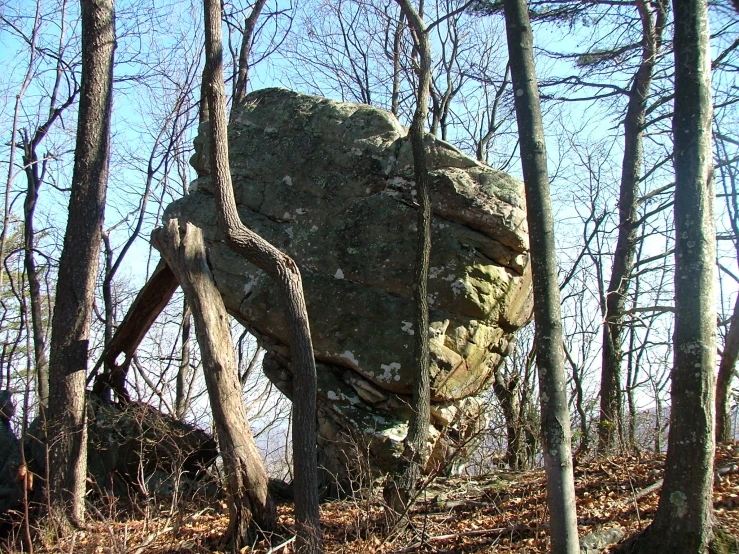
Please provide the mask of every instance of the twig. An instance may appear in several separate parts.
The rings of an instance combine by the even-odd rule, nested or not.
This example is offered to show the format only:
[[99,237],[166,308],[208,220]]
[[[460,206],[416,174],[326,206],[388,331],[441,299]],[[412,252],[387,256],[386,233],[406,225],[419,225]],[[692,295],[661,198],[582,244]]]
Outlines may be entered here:
[[[413,544],[403,549],[394,551],[389,554],[408,554],[417,551],[422,544],[427,544],[449,540],[459,537],[475,537],[500,535],[510,533],[518,533],[533,530],[531,526],[524,524],[519,524],[514,526],[486,529],[469,531],[436,536],[427,538],[423,543],[419,542]],[[547,528],[548,524],[540,527]]]
[[273,554],[279,550],[282,549],[290,544],[295,541],[296,537],[297,536],[294,536],[289,539],[278,545],[270,549],[266,554]]
[[658,490],[662,487],[663,483],[663,479],[661,479],[649,486],[640,490],[634,495],[633,500],[636,501]]
[[[133,554],[141,554],[146,551],[149,546],[157,539],[163,535],[173,530],[176,526],[169,525],[172,521],[172,516],[167,518],[164,527],[155,532],[151,533],[141,544],[137,549],[133,551]],[[192,514],[180,522],[179,526],[183,525],[187,522],[192,520],[198,517],[210,509],[209,507]]]

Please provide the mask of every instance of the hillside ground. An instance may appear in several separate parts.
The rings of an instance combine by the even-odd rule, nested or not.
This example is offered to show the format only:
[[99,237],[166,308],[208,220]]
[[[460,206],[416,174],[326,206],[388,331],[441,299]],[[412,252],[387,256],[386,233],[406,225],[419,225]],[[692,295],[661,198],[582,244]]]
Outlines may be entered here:
[[[377,496],[324,503],[321,509],[326,553],[356,553],[399,554],[415,552],[444,553],[498,552],[505,553],[547,553],[549,548],[544,475],[542,469],[520,473],[502,471],[486,476],[455,478],[437,478],[427,485],[410,516],[410,525],[392,526]],[[179,503],[174,509],[164,501],[160,506],[151,502],[128,508],[118,507],[106,514],[100,509],[93,513],[87,528],[61,539],[40,535],[35,552],[53,554],[64,552],[118,554],[200,554],[218,552],[218,540],[227,525],[227,510],[224,501]],[[580,537],[598,535],[603,546],[589,552],[607,551],[612,539],[637,533],[648,525],[656,509],[661,481],[664,455],[649,455],[586,460],[576,467],[575,475]],[[715,464],[714,503],[717,521],[734,553],[739,539],[739,445],[719,447]],[[243,554],[275,554],[292,552],[293,509],[289,503],[278,506],[281,535],[242,550]]]

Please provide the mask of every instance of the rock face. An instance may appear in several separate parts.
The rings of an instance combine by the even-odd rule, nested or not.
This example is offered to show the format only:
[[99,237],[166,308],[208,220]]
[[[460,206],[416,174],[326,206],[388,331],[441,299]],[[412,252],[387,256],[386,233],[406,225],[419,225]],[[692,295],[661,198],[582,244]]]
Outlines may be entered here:
[[[90,393],[87,400],[88,416],[88,472],[94,482],[93,490],[107,490],[117,496],[124,497],[134,492],[167,493],[173,482],[187,480],[191,483],[213,464],[218,454],[216,442],[209,434],[195,426],[184,423],[144,403],[132,402],[123,406],[102,401]],[[42,477],[45,473],[45,434],[41,418],[36,418],[29,427],[25,445],[26,458],[32,471]]]
[[14,414],[15,408],[9,391],[3,390],[0,394],[0,533],[4,533],[6,526],[12,518],[12,514],[8,514],[13,510],[20,510],[22,506],[23,492],[20,479],[18,479],[19,471],[22,465],[21,446],[20,442],[11,428],[10,421]]
[[[387,112],[364,105],[341,103],[275,88],[254,92],[236,109],[229,133],[230,160],[236,198],[243,223],[295,259],[302,273],[318,369],[321,453],[331,473],[338,473],[349,444],[370,455],[371,467],[391,471],[407,428],[413,371],[413,283],[416,235],[412,152],[405,129]],[[461,432],[479,412],[478,397],[511,347],[515,331],[531,318],[532,301],[525,206],[521,183],[462,154],[449,144],[427,136],[433,212],[431,268],[429,286],[433,415],[431,434],[437,459],[446,457],[445,441],[437,441],[447,426]],[[163,218],[183,217],[202,228],[216,281],[229,312],[249,328],[269,351],[264,367],[269,378],[290,397],[292,393],[287,332],[277,291],[267,276],[228,249],[218,228],[202,133],[191,162],[200,175],[187,196],[169,206]]]

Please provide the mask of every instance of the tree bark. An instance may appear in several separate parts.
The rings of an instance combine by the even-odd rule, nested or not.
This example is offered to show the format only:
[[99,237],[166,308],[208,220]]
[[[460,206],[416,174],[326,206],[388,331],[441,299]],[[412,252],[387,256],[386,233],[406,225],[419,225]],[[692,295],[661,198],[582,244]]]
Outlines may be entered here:
[[246,96],[247,92],[249,65],[249,58],[253,43],[253,37],[257,22],[263,8],[267,0],[256,0],[249,16],[245,21],[245,25],[241,43],[237,71],[237,77],[235,80],[233,96],[232,100],[233,106],[240,104]]
[[229,549],[237,552],[254,541],[259,531],[273,531],[276,526],[276,513],[268,494],[266,472],[249,427],[241,390],[230,331],[229,318],[209,267],[200,229],[186,222],[173,219],[168,222],[166,227],[156,229],[152,236],[152,241],[176,276],[184,292],[193,314],[196,333],[202,356],[205,379],[226,476],[230,522],[222,543]]
[[[178,283],[172,271],[162,259],[137,296],[106,348],[96,368],[102,364],[111,369],[96,378],[93,393],[99,396],[106,394],[106,389],[112,389],[119,401],[128,403],[129,397],[125,385],[127,372],[136,350],[153,323],[167,304],[178,287]],[[125,359],[118,364],[118,358],[121,353],[125,354]]]
[[82,75],[76,146],[68,220],[59,266],[55,306],[52,323],[50,367],[49,421],[49,484],[52,502],[55,508],[66,514],[73,523],[82,523],[84,519],[87,440],[85,417],[85,381],[88,358],[88,341],[98,264],[108,174],[113,65],[115,44],[114,5],[112,0],[81,0],[82,39]]
[[409,422],[408,432],[404,441],[404,452],[396,472],[386,483],[383,491],[384,497],[390,508],[398,513],[404,513],[413,499],[417,485],[428,457],[427,447],[430,419],[429,316],[427,291],[431,242],[431,208],[428,187],[429,180],[424,142],[431,76],[431,52],[427,29],[421,17],[409,0],[397,0],[402,12],[401,21],[404,17],[408,22],[418,54],[418,84],[416,98],[416,108],[409,133],[413,154],[417,207],[417,239],[414,284],[414,355],[415,375],[413,385],[412,413]]
[[658,0],[656,21],[646,0],[636,0],[642,26],[642,57],[630,90],[627,111],[624,123],[624,152],[622,164],[619,199],[619,219],[618,236],[606,298],[606,308],[604,317],[600,398],[599,447],[600,454],[612,452],[618,445],[618,439],[623,437],[623,403],[621,371],[622,359],[623,323],[626,301],[638,238],[638,197],[642,159],[642,140],[648,97],[657,56],[661,43],[661,37],[666,18],[665,0]]
[[673,0],[675,27],[674,43],[675,59],[675,105],[673,119],[675,184],[675,306],[674,359],[672,372],[670,426],[663,487],[654,521],[636,543],[637,552],[670,552],[703,553],[712,538],[713,510],[712,503],[714,444],[714,391],[716,344],[716,315],[714,293],[715,254],[714,189],[712,174],[711,126],[712,116],[708,10],[706,0]]
[[46,353],[46,334],[42,309],[41,282],[34,255],[35,247],[35,238],[34,217],[43,178],[39,171],[39,163],[36,147],[40,136],[38,132],[32,140],[24,140],[24,154],[23,159],[27,183],[27,190],[24,205],[24,237],[25,255],[24,260],[29,290],[30,307],[33,335],[34,357],[34,364],[36,375],[36,390],[40,407],[44,409],[48,407],[49,393],[49,374],[48,361]]
[[210,160],[219,227],[224,234],[228,246],[261,269],[275,281],[283,299],[288,330],[291,341],[291,355],[294,369],[293,432],[293,454],[297,551],[315,553],[323,551],[320,523],[317,483],[317,441],[316,398],[317,380],[313,349],[300,272],[294,261],[246,227],[240,220],[233,192],[228,157],[226,104],[222,62],[221,7],[219,0],[204,0],[206,39],[206,59],[203,82],[210,122]]
[[739,352],[739,295],[736,300],[719,367],[716,391],[716,441],[726,443],[732,440],[732,434],[730,414],[731,383],[735,375],[735,368]]
[[183,420],[190,403],[189,386],[191,373],[190,364],[190,345],[191,323],[191,310],[186,298],[183,303],[183,318],[181,336],[181,358],[176,380],[175,409],[175,415],[178,419]]
[[571,434],[566,390],[559,288],[547,165],[545,141],[533,55],[533,38],[526,0],[503,0],[508,47],[520,144],[521,160],[525,184],[533,279],[536,359],[539,373],[542,439],[547,485],[547,497],[551,523],[552,553],[557,554],[579,554],[571,446]]
[[493,390],[503,412],[507,432],[506,455],[506,462],[511,470],[520,470],[522,465],[522,453],[523,423],[520,419],[520,408],[518,396],[518,390],[520,383],[520,375],[513,375],[506,380],[503,375],[502,368],[498,369],[493,384]]

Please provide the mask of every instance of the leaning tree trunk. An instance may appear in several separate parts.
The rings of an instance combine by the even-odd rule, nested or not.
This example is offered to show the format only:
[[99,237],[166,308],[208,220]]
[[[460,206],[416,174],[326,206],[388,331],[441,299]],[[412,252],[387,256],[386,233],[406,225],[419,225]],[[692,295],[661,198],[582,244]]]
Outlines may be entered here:
[[390,507],[397,513],[405,513],[414,495],[428,456],[427,447],[430,419],[429,318],[427,291],[431,244],[431,210],[428,186],[429,181],[424,140],[431,75],[430,59],[431,53],[427,29],[421,17],[409,0],[398,0],[404,18],[408,21],[419,56],[418,83],[416,98],[416,109],[409,133],[413,153],[417,206],[417,238],[414,285],[414,357],[415,375],[413,385],[412,413],[409,422],[408,432],[404,442],[404,453],[396,475],[385,484],[384,497]]
[[230,522],[223,541],[228,550],[238,551],[245,546],[252,544],[259,531],[270,532],[276,528],[276,513],[268,495],[266,472],[249,426],[245,407],[243,402],[229,323],[229,318],[209,267],[200,229],[191,224],[173,219],[168,222],[166,227],[155,230],[152,236],[152,243],[160,252],[175,275],[182,288],[193,315],[196,333],[201,352],[205,379],[226,476]]
[[507,39],[521,152],[521,160],[525,185],[533,278],[536,356],[539,373],[542,439],[547,485],[547,497],[551,523],[552,553],[557,554],[580,554],[576,516],[569,413],[566,390],[559,288],[544,134],[533,54],[533,38],[526,0],[504,0]]
[[713,513],[712,494],[714,447],[714,390],[716,343],[716,317],[714,293],[715,249],[715,225],[713,212],[714,190],[712,175],[711,125],[712,113],[710,75],[709,24],[706,0],[674,0],[675,104],[673,119],[675,183],[675,300],[674,365],[672,371],[670,426],[663,487],[658,508],[653,522],[636,544],[636,552],[703,553],[712,538]]
[[88,341],[98,264],[108,174],[113,65],[115,38],[113,0],[81,0],[82,39],[82,74],[76,146],[67,226],[59,266],[51,340],[49,410],[48,414],[49,482],[52,504],[75,524],[84,521],[87,441],[85,414],[85,381],[88,358]]
[[732,434],[730,414],[731,383],[735,375],[735,368],[739,354],[739,295],[736,300],[720,362],[716,390],[716,441],[725,443],[732,440]]
[[642,57],[630,90],[627,111],[624,123],[624,149],[618,206],[619,210],[618,236],[606,298],[606,311],[604,316],[600,400],[599,440],[598,449],[601,454],[611,452],[617,445],[619,437],[623,438],[622,355],[623,323],[627,292],[629,288],[638,238],[638,196],[642,158],[642,138],[646,115],[647,101],[666,16],[666,0],[657,1],[657,18],[653,17],[649,4],[646,0],[636,0],[642,26]]
[[228,154],[226,104],[222,62],[221,7],[219,0],[204,0],[206,60],[203,76],[203,82],[210,123],[210,161],[219,226],[229,247],[265,272],[277,285],[284,303],[294,371],[293,428],[293,450],[295,513],[298,551],[314,553],[323,551],[320,523],[317,480],[317,437],[316,404],[317,377],[308,317],[300,272],[294,261],[249,229],[241,222],[236,206],[231,179]]

